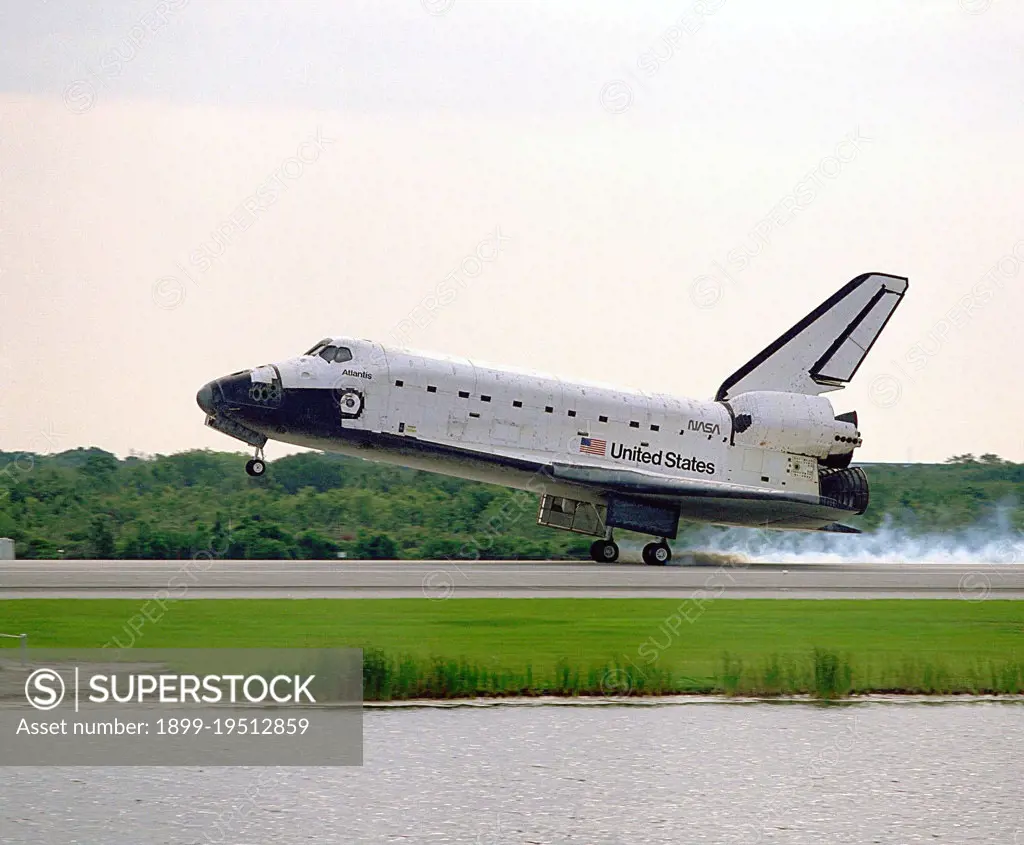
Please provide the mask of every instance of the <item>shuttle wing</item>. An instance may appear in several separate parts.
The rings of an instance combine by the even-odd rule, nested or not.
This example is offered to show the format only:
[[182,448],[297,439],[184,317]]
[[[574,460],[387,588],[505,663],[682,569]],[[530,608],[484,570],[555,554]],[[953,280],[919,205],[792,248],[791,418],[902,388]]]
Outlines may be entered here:
[[[608,496],[608,524],[671,537],[676,537],[675,527],[670,531],[665,527],[677,525],[679,517],[715,523],[854,533],[860,531],[837,523],[835,518],[854,511],[818,495],[720,482],[680,479],[640,470],[554,462],[548,469],[554,478],[597,489]],[[645,504],[666,519],[659,531],[631,524],[619,513],[617,522],[611,522],[612,507],[617,503],[634,512],[639,502],[642,510]]]
[[716,396],[719,402],[748,391],[778,391],[816,395],[841,388],[851,380],[908,289],[908,278],[879,273],[868,273],[852,280],[723,382]]
[[699,497],[795,501],[816,506],[821,502],[818,495],[773,490],[728,483],[682,479],[633,469],[613,468],[583,464],[555,462],[550,465],[554,478],[611,491],[639,496],[660,497]]

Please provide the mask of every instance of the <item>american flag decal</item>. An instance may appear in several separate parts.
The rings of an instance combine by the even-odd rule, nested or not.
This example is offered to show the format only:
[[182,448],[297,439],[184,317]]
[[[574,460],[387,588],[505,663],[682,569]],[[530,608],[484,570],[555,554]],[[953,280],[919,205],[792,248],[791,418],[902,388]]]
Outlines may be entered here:
[[582,437],[579,452],[601,456],[605,456],[606,452],[606,442],[605,440],[586,437]]

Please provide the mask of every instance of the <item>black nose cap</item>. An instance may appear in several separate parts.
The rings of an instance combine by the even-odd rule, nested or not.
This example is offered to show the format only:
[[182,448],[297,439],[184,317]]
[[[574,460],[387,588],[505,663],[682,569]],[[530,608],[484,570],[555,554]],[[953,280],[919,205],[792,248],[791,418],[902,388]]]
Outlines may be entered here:
[[213,383],[211,382],[203,386],[198,392],[196,398],[199,407],[208,415],[213,415],[215,411]]

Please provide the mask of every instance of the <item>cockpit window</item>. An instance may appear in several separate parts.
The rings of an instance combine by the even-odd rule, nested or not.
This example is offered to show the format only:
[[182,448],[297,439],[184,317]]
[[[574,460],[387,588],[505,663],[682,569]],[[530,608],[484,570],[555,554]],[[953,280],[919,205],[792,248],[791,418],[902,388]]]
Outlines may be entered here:
[[310,356],[318,355],[329,363],[341,363],[349,361],[353,359],[353,354],[350,348],[341,346],[335,346],[329,338],[321,341],[304,354]]
[[312,356],[318,354],[324,347],[330,343],[330,338],[327,338],[320,341],[309,350],[305,354],[305,356]]

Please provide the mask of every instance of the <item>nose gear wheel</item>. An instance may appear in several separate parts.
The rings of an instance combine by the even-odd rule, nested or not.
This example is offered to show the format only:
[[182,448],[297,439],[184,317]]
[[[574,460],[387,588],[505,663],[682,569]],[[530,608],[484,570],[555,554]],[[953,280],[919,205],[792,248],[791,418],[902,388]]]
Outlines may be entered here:
[[247,461],[245,468],[246,473],[251,477],[259,477],[264,475],[266,471],[266,463],[262,448],[257,448],[254,458]]

